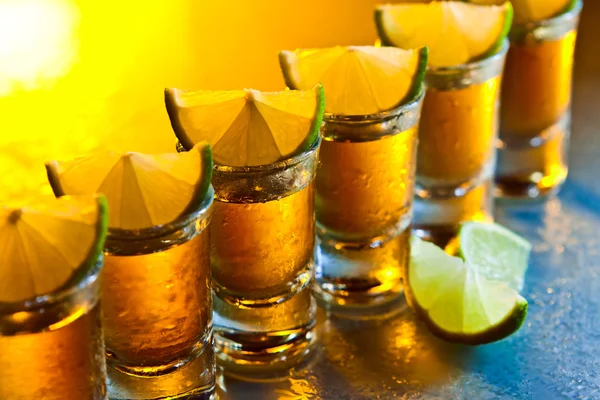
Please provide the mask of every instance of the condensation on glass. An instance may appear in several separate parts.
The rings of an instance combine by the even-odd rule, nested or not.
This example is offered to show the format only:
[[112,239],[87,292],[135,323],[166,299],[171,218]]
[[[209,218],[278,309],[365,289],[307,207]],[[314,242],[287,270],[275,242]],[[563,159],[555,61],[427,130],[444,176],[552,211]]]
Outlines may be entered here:
[[415,231],[419,236],[442,244],[456,234],[460,223],[471,220],[492,220],[493,204],[493,177],[496,160],[495,146],[498,134],[499,96],[503,66],[509,45],[507,40],[497,52],[481,60],[458,66],[434,68],[429,68],[426,74],[426,93],[420,122],[415,201]]
[[502,88],[501,123],[496,181],[496,195],[506,198],[535,198],[556,192],[568,175],[568,154],[571,126],[571,92],[574,52],[582,1],[577,1],[572,9],[554,18],[526,24],[513,26],[510,37],[511,45],[507,58]]
[[323,141],[320,153],[320,163],[316,180],[316,209],[319,246],[319,263],[315,293],[322,304],[333,312],[355,316],[382,315],[394,309],[393,304],[402,297],[401,268],[407,262],[408,242],[412,217],[412,209],[418,128],[418,123],[423,97],[421,92],[405,105],[389,111],[369,116],[348,116],[326,115],[322,131]]
[[210,252],[208,227],[213,209],[213,189],[197,210],[169,224],[140,230],[110,229],[105,247],[105,266],[102,276],[102,308],[109,382],[109,395],[111,399],[176,398],[190,396],[211,398],[215,383],[215,364],[213,348]]
[[215,333],[218,359],[231,370],[241,367],[246,372],[288,366],[297,362],[310,352],[315,339],[314,328],[316,306],[309,290],[314,276],[315,230],[314,203],[314,178],[318,160],[319,140],[306,151],[295,157],[268,165],[244,167],[215,166],[213,177],[215,192],[215,202],[211,234],[211,256],[213,275]]
[[81,277],[64,288],[50,294],[44,295],[19,303],[0,303],[0,398],[16,400],[45,399],[49,400],[80,399],[102,400],[106,398],[106,369],[99,306],[100,288],[99,275],[102,268],[102,256],[96,264]]

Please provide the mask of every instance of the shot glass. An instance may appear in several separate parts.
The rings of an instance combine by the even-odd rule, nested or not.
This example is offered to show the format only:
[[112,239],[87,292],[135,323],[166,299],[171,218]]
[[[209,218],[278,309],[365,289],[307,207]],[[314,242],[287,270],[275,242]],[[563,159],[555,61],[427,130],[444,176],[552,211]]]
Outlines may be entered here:
[[104,347],[100,317],[100,282],[99,275],[102,268],[102,255],[98,262],[75,281],[51,294],[39,296],[19,303],[0,303],[0,399],[26,400],[31,399],[64,400],[62,399],[81,399],[102,400],[106,399],[106,366],[104,358]]
[[419,129],[419,139],[415,201],[415,232],[421,237],[442,244],[454,236],[462,222],[472,220],[493,220],[493,179],[496,160],[496,142],[498,134],[499,98],[502,73],[506,53],[509,46],[506,40],[499,51],[481,60],[458,66],[429,68],[425,77],[427,87]]
[[323,142],[320,153],[320,163],[316,180],[316,209],[319,246],[319,263],[315,293],[320,302],[332,312],[360,317],[367,315],[383,315],[395,308],[390,306],[402,297],[401,269],[406,265],[411,228],[418,130],[418,123],[423,97],[422,92],[405,105],[389,111],[369,116],[351,116],[325,115],[322,131]]
[[105,266],[102,276],[102,308],[109,382],[109,397],[113,399],[198,398],[212,398],[215,384],[215,363],[213,349],[210,253],[208,228],[213,208],[213,193],[212,189],[198,209],[169,224],[138,230],[110,229],[105,246]]
[[284,368],[301,360],[310,350],[315,338],[314,330],[316,307],[310,291],[314,273],[315,233],[314,200],[314,179],[318,158],[319,140],[306,151],[294,157],[268,165],[243,167],[215,166],[212,181],[215,191],[215,203],[211,233],[211,255],[213,274],[215,338],[218,358],[231,372],[236,369],[248,372]]
[[559,190],[568,173],[568,154],[571,126],[571,92],[574,50],[580,13],[583,5],[581,0],[575,3],[573,8],[556,17],[542,21],[513,26],[510,35],[511,46],[507,58],[502,88],[501,125],[498,147],[498,162],[496,176],[496,195],[503,198],[523,199],[528,198],[540,198]]

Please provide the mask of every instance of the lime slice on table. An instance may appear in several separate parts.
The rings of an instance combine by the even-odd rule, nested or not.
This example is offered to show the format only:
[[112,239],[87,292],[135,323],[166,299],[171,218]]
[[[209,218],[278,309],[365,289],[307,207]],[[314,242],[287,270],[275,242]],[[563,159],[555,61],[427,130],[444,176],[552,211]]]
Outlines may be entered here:
[[44,199],[36,203],[17,208],[0,207],[0,302],[17,302],[52,292],[62,287],[72,278],[89,270],[97,261],[103,247],[107,229],[107,206],[105,198],[101,196],[77,196],[58,199]]
[[[578,0],[510,0],[514,9],[514,22],[520,24],[530,22],[539,21],[557,16],[572,9]],[[503,0],[468,0],[472,3],[486,5],[496,5],[503,4]]]
[[184,148],[188,149],[200,141],[207,141],[212,147],[215,164],[231,166],[252,166],[263,165],[286,159],[303,151],[312,145],[318,137],[324,110],[324,97],[322,85],[313,86],[309,90],[297,91],[265,92],[250,89],[229,91],[187,91],[171,88],[165,89],[165,100],[167,109],[175,134]]
[[429,65],[435,67],[456,66],[480,59],[495,52],[500,48],[510,29],[512,18],[512,8],[509,1],[500,6],[484,6],[455,1],[445,1],[425,4],[413,3],[379,5],[375,11],[375,21],[380,38],[384,45],[395,46],[406,49],[427,46],[429,50]]
[[523,288],[525,272],[526,272],[532,247],[528,241],[499,224],[475,222],[467,222],[462,225],[459,232],[459,255],[469,264],[477,266],[479,272],[489,279],[498,280],[504,282],[514,290],[519,291]]
[[408,303],[425,322],[434,334],[448,341],[474,345],[490,343],[505,338],[518,330],[526,318],[528,302],[505,283],[486,278],[476,265],[469,264],[460,258],[451,256],[435,245],[414,237],[411,240],[411,255],[405,285],[405,292]]
[[427,49],[409,50],[368,46],[357,46],[316,49],[298,49],[294,51],[281,51],[279,57],[281,67],[287,86],[293,89],[305,89],[318,82],[322,83],[325,90],[326,102],[326,112],[337,115],[371,115],[392,109],[415,97],[421,89],[427,62]]
[[166,224],[195,209],[203,202],[209,189],[212,172],[212,160],[210,148],[206,143],[200,143],[188,152],[151,155],[132,152],[121,154],[109,151],[101,151],[88,156],[64,162],[51,161],[46,164],[49,181],[56,196],[68,194],[86,194],[99,192],[105,194],[111,210],[109,221],[109,228],[140,229]]

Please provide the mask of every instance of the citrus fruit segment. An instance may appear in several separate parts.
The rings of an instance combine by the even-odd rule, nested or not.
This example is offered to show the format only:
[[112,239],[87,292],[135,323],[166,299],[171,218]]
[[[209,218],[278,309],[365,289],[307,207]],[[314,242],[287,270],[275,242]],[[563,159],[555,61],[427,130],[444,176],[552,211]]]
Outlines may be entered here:
[[336,115],[371,115],[392,109],[413,98],[420,91],[427,63],[427,49],[405,50],[387,47],[361,46],[339,47],[316,49],[300,49],[293,51],[281,51],[279,59],[281,67],[287,86],[293,89],[304,89],[321,81],[325,90],[326,102],[326,112]]
[[64,286],[71,278],[85,272],[97,262],[103,247],[107,229],[107,206],[104,196],[77,196],[58,199],[44,199],[35,204],[28,205],[18,208],[0,207],[0,302],[16,302],[34,298],[40,295],[48,294]]
[[172,88],[165,89],[165,103],[175,134],[184,148],[189,149],[199,141],[207,141],[212,147],[215,163],[228,166],[254,166],[268,164],[288,158],[301,152],[314,143],[319,133],[324,110],[324,101],[323,87],[319,84],[309,89],[298,91],[264,92],[249,89],[230,91],[188,91]]
[[167,224],[198,207],[206,197],[209,187],[212,174],[212,159],[210,149],[207,143],[199,143],[190,152],[152,155],[132,152],[121,154],[108,151],[102,151],[85,157],[63,162],[51,161],[46,164],[49,181],[56,196],[95,193],[104,193],[110,207],[109,228],[140,229]]
[[429,50],[429,66],[436,67],[456,66],[480,59],[498,50],[509,32],[512,20],[512,5],[508,2],[498,6],[486,6],[466,3],[458,1],[436,1],[428,4],[413,3],[380,5],[375,10],[375,20],[379,35],[383,44],[407,49],[427,46]]
[[525,274],[528,264],[531,251],[531,243],[501,225],[476,222],[467,222],[461,226],[459,233],[459,255],[469,264],[477,266],[479,272],[487,278],[504,282],[514,290],[519,291],[523,288]]
[[411,240],[411,255],[406,279],[405,290],[408,302],[419,316],[423,319],[434,334],[448,341],[475,345],[488,343],[503,339],[519,329],[526,317],[528,304],[526,300],[503,282],[487,279],[476,266],[466,263],[460,258],[450,256],[437,246],[414,237]]
[[[560,14],[569,10],[573,7],[577,0],[511,0],[514,11],[514,22],[519,24],[539,21],[558,16]],[[502,4],[503,0],[469,0],[471,3],[485,5],[494,5]]]

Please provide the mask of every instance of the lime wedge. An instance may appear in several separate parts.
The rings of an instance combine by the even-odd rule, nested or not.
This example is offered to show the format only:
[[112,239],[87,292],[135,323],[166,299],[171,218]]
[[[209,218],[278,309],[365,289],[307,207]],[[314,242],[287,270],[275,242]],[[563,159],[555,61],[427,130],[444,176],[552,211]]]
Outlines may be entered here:
[[206,197],[210,184],[212,172],[212,161],[210,147],[205,143],[199,143],[190,152],[150,155],[132,152],[121,154],[108,151],[102,151],[85,157],[64,162],[50,161],[46,165],[49,181],[56,196],[82,194],[103,193],[106,197],[111,210],[109,221],[109,228],[140,229],[167,224],[198,207]]
[[480,273],[487,278],[504,282],[514,290],[521,291],[523,287],[525,274],[528,264],[531,251],[531,243],[501,225],[477,222],[467,222],[461,226],[459,233],[459,254],[468,264],[477,266]]
[[500,340],[516,332],[525,320],[528,306],[527,301],[503,282],[488,279],[480,272],[478,267],[465,262],[461,258],[451,256],[435,245],[413,237],[411,241],[411,255],[405,285],[405,291],[408,303],[425,322],[434,334],[448,341],[473,345],[484,344]]
[[103,247],[107,229],[107,207],[105,198],[101,196],[80,196],[57,199],[44,199],[35,204],[27,205],[20,208],[0,207],[0,302],[18,302],[52,292],[62,287],[72,278],[85,272],[97,262]]
[[429,50],[429,65],[435,67],[454,66],[464,64],[484,57],[495,52],[500,48],[510,29],[512,18],[512,8],[509,1],[500,6],[485,6],[466,3],[460,1],[428,2],[428,4],[412,3],[379,5],[375,12],[375,22],[383,44],[407,49],[427,46]]
[[189,149],[199,141],[206,141],[212,146],[215,163],[228,166],[250,166],[263,165],[286,159],[303,151],[312,145],[318,137],[324,110],[324,97],[322,85],[316,85],[308,90],[298,91],[264,92],[249,89],[230,91],[187,91],[171,88],[165,90],[165,100],[167,109],[175,134],[184,148]]
[[[514,9],[514,22],[519,24],[544,20],[550,18],[555,17],[573,8],[577,0],[510,0]],[[469,0],[471,3],[483,5],[496,5],[503,4],[503,0]]]
[[421,89],[427,62],[427,49],[405,50],[387,47],[359,46],[339,47],[319,49],[300,49],[293,51],[281,51],[279,60],[287,86],[293,89],[304,89],[321,81],[325,89],[327,112],[336,115],[369,115],[392,109],[415,97]]

